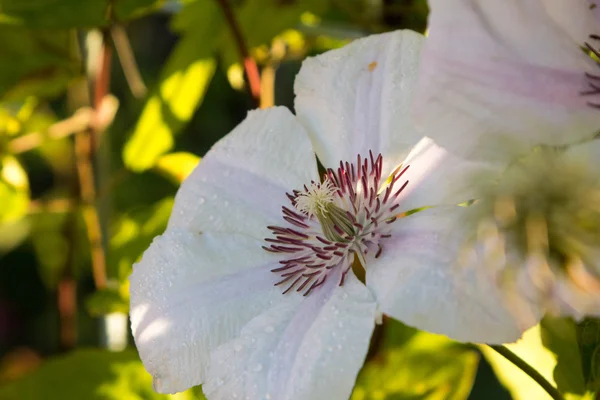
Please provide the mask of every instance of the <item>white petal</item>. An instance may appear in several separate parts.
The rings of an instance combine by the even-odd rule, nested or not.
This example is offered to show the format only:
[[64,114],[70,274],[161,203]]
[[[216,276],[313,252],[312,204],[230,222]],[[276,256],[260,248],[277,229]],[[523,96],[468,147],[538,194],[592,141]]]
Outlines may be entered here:
[[324,286],[314,291],[299,304],[288,300],[281,303],[248,323],[244,328],[239,339],[230,342],[213,351],[209,381],[202,387],[209,400],[253,399],[294,400],[345,400],[349,398],[358,372],[364,361],[375,320],[375,304],[368,290],[350,272],[343,286],[338,286],[339,277],[330,277]]
[[419,212],[394,222],[392,236],[388,241],[384,242],[381,256],[370,263],[367,268],[367,285],[375,292],[381,311],[405,323],[427,331],[446,335],[456,340],[467,342],[502,343],[514,341],[528,328],[535,324],[536,320],[517,322],[505,307],[498,292],[491,283],[468,267],[457,265],[465,236],[465,219],[469,211],[467,207],[438,207]]
[[354,161],[357,155],[367,156],[370,149],[376,157],[381,152],[384,163],[384,172],[388,172],[402,161],[421,136],[415,132],[410,116],[413,90],[416,80],[420,50],[424,39],[421,35],[411,31],[398,31],[360,39],[340,49],[330,51],[316,57],[305,60],[295,82],[295,109],[299,119],[308,131],[320,161],[327,167],[337,167],[340,161]]
[[600,5],[596,0],[540,0],[545,6],[548,13],[568,35],[570,35],[574,42],[582,44],[590,40],[589,35],[593,33],[597,35],[600,31],[599,17],[600,16],[598,8]]
[[479,0],[431,0],[430,33],[424,47],[415,106],[416,118],[419,128],[449,150],[464,157],[485,160],[505,161],[537,144],[559,145],[576,142],[583,138],[591,138],[600,126],[600,113],[587,102],[600,102],[599,95],[584,96],[580,93],[591,89],[585,71],[598,75],[598,67],[580,48],[548,12],[540,0],[511,0],[499,2]]
[[587,317],[600,318],[600,297],[598,292],[592,292],[588,291],[569,280],[562,278],[554,289],[554,295],[551,300],[554,313],[558,316],[565,317],[573,317],[577,322]]
[[482,161],[470,161],[458,157],[437,145],[431,138],[424,137],[413,149],[403,164],[409,168],[401,177],[401,182],[408,180],[408,184],[401,194],[399,200],[400,207],[399,211],[407,211],[427,206],[458,204],[478,198],[480,184],[483,182],[487,184],[497,178],[501,171],[497,168],[497,164],[492,164]]
[[269,270],[278,266],[277,257],[261,249],[261,243],[245,236],[214,233],[198,234],[172,228],[163,235],[156,238],[139,263],[135,265],[130,280],[131,302],[131,325],[137,348],[147,370],[153,377],[156,391],[167,393],[181,391],[203,382],[208,366],[210,351],[217,346],[237,336],[246,323],[281,298],[281,290],[273,286],[277,276]]
[[314,153],[305,131],[292,114],[284,106],[263,110],[251,111],[245,120],[211,149],[188,178],[184,182],[177,195],[169,226],[184,227],[191,231],[236,232],[259,238],[264,237],[269,233],[265,226],[282,223],[281,206],[289,204],[286,194],[318,178]]

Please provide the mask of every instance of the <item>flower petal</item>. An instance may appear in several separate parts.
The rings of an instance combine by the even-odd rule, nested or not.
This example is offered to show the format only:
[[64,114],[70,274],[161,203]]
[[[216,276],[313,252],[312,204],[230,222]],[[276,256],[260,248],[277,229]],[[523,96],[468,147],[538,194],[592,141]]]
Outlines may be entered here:
[[590,90],[594,80],[586,78],[586,72],[598,75],[598,68],[594,61],[580,50],[580,46],[548,12],[544,4],[538,0],[513,0],[498,2],[479,0],[430,0],[431,12],[429,21],[430,33],[424,47],[415,106],[416,117],[419,127],[442,146],[463,157],[504,162],[538,144],[561,145],[592,137],[600,126],[600,112],[588,104],[600,102],[598,95],[581,95]]
[[170,229],[164,234],[156,238],[139,263],[135,265],[130,279],[131,301],[131,325],[137,348],[146,368],[154,378],[155,390],[165,393],[181,391],[203,382],[208,366],[210,351],[217,346],[237,336],[246,323],[281,298],[281,291],[273,285],[277,276],[269,271],[279,265],[277,258],[262,249],[256,240],[240,235],[213,233],[199,234],[177,229]]
[[408,180],[408,184],[401,194],[398,201],[400,205],[399,211],[407,211],[428,206],[441,205],[456,205],[476,198],[480,195],[478,182],[491,182],[498,177],[501,171],[497,168],[497,164],[491,164],[484,161],[471,161],[457,157],[435,143],[432,139],[425,137],[415,146],[403,164],[408,166],[408,170],[402,175],[401,182]]
[[245,120],[211,149],[188,178],[183,183],[177,195],[169,226],[186,228],[191,231],[235,232],[261,239],[268,235],[267,225],[281,223],[281,206],[290,202],[285,194],[318,178],[314,153],[306,133],[293,115],[285,107],[277,107],[264,110],[251,111]]
[[541,0],[545,7],[548,13],[565,32],[566,34],[570,35],[574,42],[582,44],[590,40],[589,34],[593,33],[596,34],[600,33],[600,10],[597,9],[600,5],[597,0]]
[[350,272],[343,286],[339,286],[339,277],[330,277],[322,287],[314,291],[299,304],[286,300],[249,322],[244,328],[240,337],[216,349],[212,355],[212,366],[208,380],[203,389],[209,400],[229,400],[237,398],[285,400],[341,400],[349,398],[358,372],[362,365],[367,352],[375,318],[375,304],[368,290]]
[[384,243],[381,256],[370,263],[367,268],[366,282],[376,295],[381,311],[399,320],[423,330],[446,335],[456,340],[468,342],[502,343],[514,341],[529,327],[535,325],[537,320],[517,321],[507,310],[498,292],[489,280],[475,274],[475,270],[458,265],[459,254],[465,239],[464,219],[469,213],[468,207],[437,207],[418,212],[395,222],[392,237]]
[[307,129],[320,161],[327,167],[337,167],[340,161],[354,161],[357,155],[368,156],[368,150],[383,154],[384,172],[389,172],[401,162],[422,136],[415,132],[410,116],[413,88],[416,81],[420,51],[423,40],[421,35],[411,31],[398,31],[360,39],[340,49],[330,51],[316,57],[305,60],[295,82],[295,108],[299,119]]

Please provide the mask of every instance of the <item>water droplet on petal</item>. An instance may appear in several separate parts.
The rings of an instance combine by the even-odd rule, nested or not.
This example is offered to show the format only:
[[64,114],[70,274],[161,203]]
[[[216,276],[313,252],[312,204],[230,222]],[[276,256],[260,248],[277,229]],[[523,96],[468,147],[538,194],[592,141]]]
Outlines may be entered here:
[[261,371],[263,367],[262,364],[258,363],[260,364],[255,365],[253,369],[253,371],[257,372]]
[[234,350],[237,352],[241,351],[243,348],[243,346],[239,344],[237,344],[234,346]]
[[198,200],[198,203],[201,205],[205,203],[205,199],[202,197],[201,196]]
[[274,327],[272,326],[269,326],[265,327],[264,331],[267,333],[272,333],[274,331]]

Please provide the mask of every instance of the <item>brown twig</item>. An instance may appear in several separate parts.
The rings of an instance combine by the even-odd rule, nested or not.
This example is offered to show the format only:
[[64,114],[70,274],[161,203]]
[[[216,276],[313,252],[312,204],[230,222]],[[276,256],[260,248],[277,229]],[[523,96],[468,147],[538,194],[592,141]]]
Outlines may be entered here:
[[96,187],[96,180],[94,172],[94,157],[99,144],[100,136],[102,132],[99,127],[103,126],[101,113],[109,91],[110,75],[110,65],[112,53],[105,33],[101,51],[100,67],[97,71],[93,84],[93,93],[94,121],[89,128],[75,135],[75,144],[76,166],[78,176],[83,215],[91,248],[91,257],[94,282],[97,289],[102,289],[106,287],[107,278],[106,269],[106,257],[102,235],[102,228],[97,206]]
[[260,76],[256,62],[250,55],[239,25],[236,19],[233,11],[227,0],[217,0],[219,3],[230,28],[239,52],[242,59],[250,93],[258,106],[260,103],[261,85]]
[[143,81],[129,40],[126,32],[122,25],[116,24],[110,30],[114,46],[127,82],[132,94],[137,98],[141,98],[145,96],[147,92],[147,88]]
[[88,107],[83,107],[78,110],[70,117],[51,125],[45,133],[37,132],[31,132],[18,137],[10,141],[7,146],[10,153],[14,154],[18,154],[32,150],[38,147],[48,140],[58,140],[82,131],[86,129],[91,125],[93,114],[93,109]]

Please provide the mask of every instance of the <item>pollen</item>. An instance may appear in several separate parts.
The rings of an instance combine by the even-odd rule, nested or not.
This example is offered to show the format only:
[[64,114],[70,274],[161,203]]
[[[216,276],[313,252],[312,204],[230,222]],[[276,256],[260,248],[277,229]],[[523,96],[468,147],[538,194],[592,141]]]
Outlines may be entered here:
[[310,187],[305,187],[305,191],[298,194],[295,203],[295,208],[299,211],[305,214],[310,218],[315,215],[324,214],[327,210],[327,206],[334,201],[336,190],[335,185],[328,179],[326,179],[321,183],[312,182]]
[[376,68],[378,63],[374,61],[372,62],[368,65],[368,70],[371,72]]

